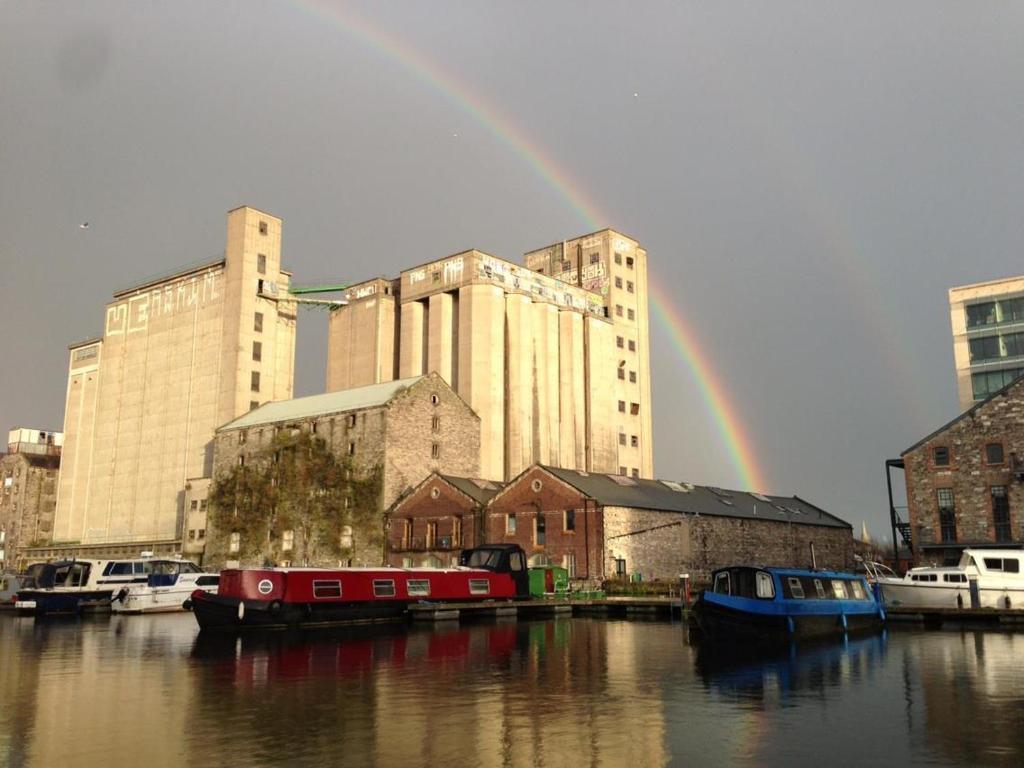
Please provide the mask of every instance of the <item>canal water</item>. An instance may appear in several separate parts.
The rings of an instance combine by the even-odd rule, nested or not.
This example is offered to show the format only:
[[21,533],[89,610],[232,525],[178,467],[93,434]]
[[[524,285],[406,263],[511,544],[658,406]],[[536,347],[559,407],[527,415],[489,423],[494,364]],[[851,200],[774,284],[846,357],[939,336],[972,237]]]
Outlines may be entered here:
[[678,623],[576,619],[438,627],[391,627],[224,637],[200,635],[191,615],[96,617],[50,623],[0,614],[0,765],[21,766],[403,766],[613,766],[1024,765],[1024,633],[895,630],[877,636],[744,659],[720,658],[688,643]]

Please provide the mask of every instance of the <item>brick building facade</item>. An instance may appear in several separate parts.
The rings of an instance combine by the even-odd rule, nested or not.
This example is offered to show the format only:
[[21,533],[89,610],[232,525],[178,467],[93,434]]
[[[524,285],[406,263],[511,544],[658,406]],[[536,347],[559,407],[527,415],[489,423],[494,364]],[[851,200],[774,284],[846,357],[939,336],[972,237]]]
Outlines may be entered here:
[[[705,584],[713,568],[739,562],[797,566],[810,565],[812,543],[818,567],[842,569],[852,568],[852,526],[798,497],[773,497],[667,481],[646,480],[535,465],[504,486],[466,494],[458,489],[478,486],[482,481],[434,476],[392,509],[388,560],[393,565],[407,565],[410,554],[428,551],[416,548],[428,522],[439,537],[461,525],[463,546],[485,543],[519,543],[533,563],[552,563],[566,568],[574,579],[593,582],[639,575],[643,579],[676,579],[680,573],[689,573],[695,585]],[[409,548],[402,536],[408,530],[413,547]]]
[[[384,549],[384,511],[442,466],[464,475],[476,475],[479,468],[480,419],[439,375],[432,374],[354,389],[267,404],[217,429],[214,445],[214,477],[220,477],[236,465],[257,458],[280,430],[304,430],[322,438],[337,456],[351,459],[355,473],[363,477],[379,469],[381,476],[381,491],[374,520],[361,528],[356,524],[342,536],[346,538],[344,561],[357,565],[380,565]],[[235,560],[245,547],[243,542],[232,543],[232,531],[218,529],[205,515],[206,484],[194,482],[196,509],[187,521],[188,531],[205,524],[205,562],[216,565]],[[289,560],[289,549],[283,542],[270,542],[273,561]]]
[[1024,421],[1024,378],[1020,378],[990,396],[903,452],[909,519],[915,559],[919,563],[957,561],[963,547],[1024,547]]

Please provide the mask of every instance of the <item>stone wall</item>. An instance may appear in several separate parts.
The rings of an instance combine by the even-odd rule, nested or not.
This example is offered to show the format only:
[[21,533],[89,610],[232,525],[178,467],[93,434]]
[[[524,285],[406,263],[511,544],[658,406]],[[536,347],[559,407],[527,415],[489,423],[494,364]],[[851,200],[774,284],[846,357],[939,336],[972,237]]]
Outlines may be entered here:
[[60,458],[56,456],[45,456],[14,453],[0,456],[0,531],[4,532],[0,546],[3,555],[0,559],[0,572],[20,570],[26,565],[25,555],[18,550],[34,543],[40,544],[52,540],[56,500],[56,487]]
[[[958,545],[996,542],[992,503],[992,486],[1005,486],[1009,501],[1010,539],[1006,545],[1024,544],[1024,486],[1015,475],[1024,468],[1013,463],[1024,459],[1024,383],[1017,383],[1003,393],[984,403],[953,424],[904,454],[906,486],[912,537],[917,561],[941,560],[945,556],[941,550],[942,534],[939,518],[938,493],[942,488],[953,492],[956,541]],[[985,446],[990,443],[1002,446],[1003,462],[989,464]],[[950,454],[948,466],[936,465],[935,448],[946,448]],[[956,558],[956,546],[950,548],[948,556]],[[921,548],[927,548],[933,552],[929,555]]]
[[686,516],[679,513],[616,507],[603,507],[605,542],[605,571],[608,579],[640,572],[644,581],[655,579],[676,579],[689,568],[689,525]]

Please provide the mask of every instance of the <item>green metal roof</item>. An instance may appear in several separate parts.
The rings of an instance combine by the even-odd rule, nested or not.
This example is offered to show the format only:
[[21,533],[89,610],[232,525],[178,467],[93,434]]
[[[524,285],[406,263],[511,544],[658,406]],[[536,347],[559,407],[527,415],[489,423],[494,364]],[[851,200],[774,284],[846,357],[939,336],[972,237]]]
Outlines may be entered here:
[[302,420],[310,417],[382,406],[403,390],[421,380],[424,376],[409,378],[351,389],[287,400],[267,403],[220,427],[219,431]]

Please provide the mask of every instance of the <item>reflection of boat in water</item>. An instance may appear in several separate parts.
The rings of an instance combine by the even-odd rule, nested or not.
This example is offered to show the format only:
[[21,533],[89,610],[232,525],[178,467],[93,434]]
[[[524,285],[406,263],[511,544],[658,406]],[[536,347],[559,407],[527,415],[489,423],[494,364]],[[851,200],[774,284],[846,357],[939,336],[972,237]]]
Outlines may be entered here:
[[886,606],[912,608],[979,608],[1024,609],[1024,575],[1021,571],[1022,551],[1009,549],[977,549],[969,548],[964,550],[959,563],[954,566],[912,568],[902,578],[880,563],[865,562],[864,566],[870,578],[880,587]]
[[783,692],[791,692],[806,688],[819,688],[830,680],[837,684],[844,682],[843,676],[854,670],[880,665],[886,649],[887,635],[884,630],[878,633],[854,638],[845,637],[818,641],[809,645],[784,644],[769,648],[754,646],[725,646],[709,643],[699,645],[695,661],[696,670],[706,685],[720,690],[758,694],[769,685]]
[[732,566],[712,572],[712,589],[703,591],[693,609],[699,626],[704,634],[720,640],[738,639],[765,642],[787,641],[792,638],[810,638],[877,629],[884,620],[884,611],[863,576],[848,573],[773,567]]
[[111,610],[116,613],[147,613],[181,611],[185,610],[184,604],[195,589],[202,589],[216,595],[219,581],[219,574],[203,572],[193,562],[186,560],[155,559],[148,562],[148,571],[145,583],[127,585],[114,594],[111,601]]

